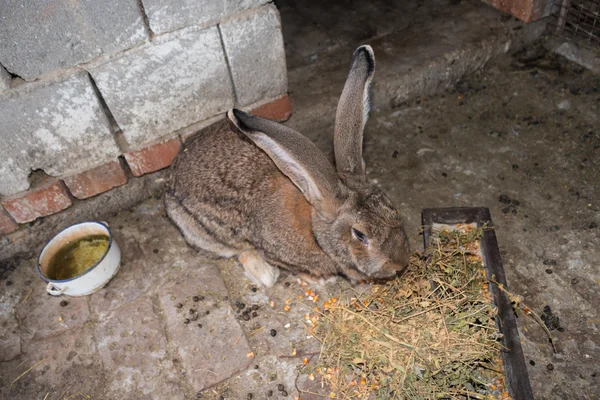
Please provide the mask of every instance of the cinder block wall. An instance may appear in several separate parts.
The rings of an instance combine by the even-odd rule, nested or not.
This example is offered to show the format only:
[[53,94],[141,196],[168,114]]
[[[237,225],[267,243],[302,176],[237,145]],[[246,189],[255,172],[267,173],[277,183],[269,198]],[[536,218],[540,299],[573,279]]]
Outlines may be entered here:
[[[0,9],[0,207],[0,234],[11,233],[21,224],[67,209],[76,199],[83,200],[126,183],[129,175],[140,176],[167,167],[179,151],[182,141],[192,133],[223,118],[225,111],[234,106],[282,121],[290,116],[285,58],[279,13],[274,5],[266,0],[94,0],[67,1],[30,0],[5,2]],[[32,185],[30,174],[38,169],[51,177]]]

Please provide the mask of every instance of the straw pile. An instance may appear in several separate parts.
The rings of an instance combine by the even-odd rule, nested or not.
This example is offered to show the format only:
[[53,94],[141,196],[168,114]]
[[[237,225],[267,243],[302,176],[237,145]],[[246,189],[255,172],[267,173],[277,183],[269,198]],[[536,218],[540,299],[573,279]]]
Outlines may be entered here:
[[409,271],[400,278],[382,285],[374,286],[370,292],[346,302],[333,298],[324,302],[323,309],[313,316],[310,331],[323,345],[317,367],[306,371],[310,379],[319,378],[332,390],[329,397],[340,399],[469,399],[509,398],[503,386],[500,352],[500,337],[495,322],[496,310],[489,293],[478,242],[482,230],[464,226],[460,230],[436,232],[426,253],[412,255]]

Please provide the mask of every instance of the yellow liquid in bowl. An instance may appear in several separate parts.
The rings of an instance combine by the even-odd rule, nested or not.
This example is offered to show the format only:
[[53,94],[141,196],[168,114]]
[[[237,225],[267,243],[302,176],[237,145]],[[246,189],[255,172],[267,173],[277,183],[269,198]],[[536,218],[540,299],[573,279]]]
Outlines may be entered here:
[[50,261],[47,273],[47,278],[55,280],[63,280],[72,278],[78,276],[99,261],[107,251],[109,242],[109,237],[104,235],[90,235],[68,244],[62,248],[54,255]]

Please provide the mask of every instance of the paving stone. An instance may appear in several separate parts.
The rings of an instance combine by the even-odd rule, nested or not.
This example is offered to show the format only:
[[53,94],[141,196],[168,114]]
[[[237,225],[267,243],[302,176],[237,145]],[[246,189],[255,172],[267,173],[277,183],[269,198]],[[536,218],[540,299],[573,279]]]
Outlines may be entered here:
[[119,308],[134,301],[140,296],[150,292],[154,293],[162,291],[162,287],[168,276],[180,274],[183,270],[197,262],[197,253],[187,245],[181,235],[165,214],[162,198],[151,198],[129,212],[121,212],[117,218],[113,219],[110,228],[121,249],[122,258],[121,267],[117,275],[102,289],[90,296],[90,307],[93,317],[100,320]]
[[95,335],[98,345],[98,350],[101,356],[108,383],[107,391],[117,398],[172,399],[183,399],[184,395],[179,386],[177,370],[167,350],[167,340],[161,319],[154,311],[152,298],[148,296],[141,296],[135,301],[104,318],[100,320],[95,330]]
[[[236,320],[234,312],[227,301],[222,300],[227,291],[220,276],[218,268],[214,265],[194,265],[188,267],[161,289],[162,296],[160,300],[166,322],[169,339],[177,349],[183,369],[190,384],[196,392],[220,382],[248,368],[253,359],[247,355],[251,350],[240,326]],[[192,301],[194,295],[204,295],[204,300],[197,302]],[[189,309],[193,309],[197,312],[189,315]],[[188,324],[183,323],[186,318],[191,320]],[[194,320],[196,314],[198,318]],[[179,309],[178,304],[182,305]]]
[[45,183],[40,186],[21,194],[12,195],[7,197],[2,200],[2,204],[6,210],[15,221],[19,223],[24,223],[32,221],[38,218],[56,213],[65,209],[72,205],[72,201],[67,190],[62,182],[51,178],[49,182]]
[[164,1],[156,0],[142,0],[146,14],[152,31],[156,34],[160,34],[193,25],[202,25],[206,26],[215,24],[222,18],[226,16],[242,10],[260,6],[268,2],[268,0],[207,0],[203,1],[185,0],[168,0]]
[[230,19],[220,25],[223,40],[231,69],[238,105],[245,106],[250,105],[263,99],[275,98],[287,93],[287,74],[285,54],[279,13],[274,5],[268,5],[257,9],[251,13],[245,13],[236,18]]
[[5,210],[1,207],[0,208],[0,234],[6,234],[10,233],[14,231],[18,228],[18,226],[8,215]]
[[9,361],[21,354],[21,340],[22,322],[19,322],[15,309],[18,304],[25,301],[24,299],[31,295],[33,291],[32,282],[36,277],[32,270],[30,260],[17,261],[5,261],[1,263],[0,272],[0,363]]
[[[327,383],[323,381],[315,370],[314,374],[314,380],[308,379],[308,373],[301,374],[295,382],[298,388],[301,400],[321,400],[330,396],[331,389]],[[316,369],[316,362],[318,361],[318,357],[314,357],[308,365],[305,370],[312,371]]]
[[0,62],[11,72],[30,82],[45,73],[61,68],[70,67],[90,60],[101,55],[109,54],[126,49],[146,39],[147,35],[144,27],[142,15],[136,0],[107,0],[103,1],[85,0],[76,2],[62,1],[49,3],[45,0],[33,0],[25,2],[7,2],[0,11],[0,51]]
[[[27,329],[23,336],[25,341],[36,340],[42,339],[61,334],[85,324],[89,318],[88,297],[51,296],[46,293],[46,283],[39,278],[32,282],[30,288],[29,295],[25,294],[25,290],[20,290],[23,298],[15,307],[15,311],[22,325]],[[65,300],[68,304],[60,306]]]
[[0,160],[0,195],[14,194],[29,189],[28,176],[32,170],[41,169],[51,176],[65,176],[98,166],[115,159],[120,153],[110,129],[110,125],[93,90],[88,74],[81,72],[62,80],[46,81],[24,84],[0,95],[0,146],[2,153]]
[[[229,261],[221,265],[221,274],[226,284],[231,302],[239,301],[247,306],[258,305],[257,316],[251,317],[248,321],[240,320],[242,328],[248,337],[249,343],[257,357],[272,355],[284,358],[309,356],[319,351],[321,345],[315,338],[308,338],[309,334],[305,327],[305,316],[313,303],[304,295],[307,288],[317,292],[321,299],[333,297],[333,293],[339,293],[340,287],[346,287],[347,283],[341,279],[338,286],[327,285],[319,288],[312,286],[301,286],[298,282],[298,277],[282,270],[277,283],[271,288],[257,287],[245,276],[242,267],[235,262]],[[270,335],[270,329],[274,329],[278,332],[275,337]],[[251,288],[256,288],[255,293]],[[289,283],[286,287],[285,281]]]
[[[257,369],[252,366],[247,370],[238,374],[219,384],[203,391],[201,399],[217,400],[222,396],[227,399],[248,399],[248,393],[252,393],[252,399],[296,399],[299,392],[295,389],[296,381],[298,374],[298,368],[303,362],[302,358],[295,357],[285,358],[281,358],[271,355],[265,357],[259,358],[253,361],[252,365],[258,365]],[[288,395],[285,398],[278,389],[278,384],[283,384]],[[302,400],[312,399],[304,394],[300,397]],[[266,394],[270,389],[273,393],[271,397]],[[303,383],[303,377],[299,377],[298,381]]]
[[[319,296],[318,304],[322,308],[323,301],[332,297],[338,297],[340,293],[357,293],[353,290],[361,291],[360,287],[352,288],[347,280],[339,278],[335,281],[322,284],[299,282],[299,277],[282,270],[277,283],[271,288],[257,287],[245,277],[242,268],[233,261],[221,264],[221,273],[228,289],[230,300],[243,302],[247,307],[255,304],[259,305],[258,315],[249,320],[240,322],[257,357],[253,364],[258,366],[229,379],[213,390],[227,389],[229,398],[244,398],[249,391],[257,398],[267,398],[266,391],[269,389],[278,394],[277,384],[281,383],[285,386],[290,398],[298,396],[304,400],[317,400],[328,396],[330,392],[327,388],[321,388],[321,383],[318,377],[311,381],[306,373],[300,373],[300,369],[304,366],[304,358],[309,361],[308,370],[313,369],[321,348],[321,343],[313,337],[307,329],[311,325],[306,319],[306,313],[315,314],[313,307],[318,306],[305,293],[309,289]],[[274,337],[269,334],[272,328],[278,332]],[[212,398],[207,391],[207,398]]]
[[177,130],[225,111],[233,105],[233,91],[218,32],[216,27],[201,30],[189,28],[174,33],[161,36],[149,44],[125,53],[120,57],[94,68],[90,71],[115,119],[123,132],[125,140],[135,148],[165,136]]
[[13,313],[3,313],[0,316],[0,363],[12,360],[13,359],[21,354],[21,342],[18,322]]
[[[134,301],[140,296],[147,292],[151,289],[155,277],[151,273],[143,274],[142,270],[146,263],[139,260],[128,260],[124,259],[120,268],[116,276],[110,281],[108,285],[90,296],[90,308],[95,318],[101,320],[114,311],[129,303]],[[129,247],[123,248],[122,242],[118,241],[124,257]]]
[[5,68],[0,65],[0,93],[1,93],[9,89],[12,79],[11,75],[7,72]]
[[289,97],[286,93],[284,96],[282,96],[263,105],[253,109],[249,112],[260,117],[270,119],[276,121],[282,122],[286,121],[291,117],[292,113],[291,105]]
[[145,148],[127,153],[124,154],[131,171],[134,176],[138,177],[148,173],[154,172],[167,167],[170,165],[181,149],[181,141],[179,137],[177,137],[162,143],[154,144]]
[[81,173],[64,178],[65,183],[72,195],[79,199],[85,199],[104,192],[127,183],[127,178],[121,166],[119,161],[114,161]]
[[[88,328],[79,328],[64,334],[41,340],[34,341],[23,347],[23,353],[9,362],[0,363],[0,374],[3,378],[3,383],[0,387],[0,398],[7,399],[43,399],[45,395],[49,399],[78,398],[73,395],[80,393],[97,393],[104,389],[104,375],[100,358],[96,356],[98,352],[93,340],[93,336]],[[29,368],[33,368],[14,383],[10,384]]]
[[[121,307],[135,301],[141,296],[149,292],[160,288],[167,275],[179,272],[182,266],[187,265],[184,260],[193,259],[194,255],[183,241],[179,241],[180,236],[174,227],[161,212],[162,208],[157,212],[142,212],[138,210],[128,216],[122,215],[117,225],[111,225],[111,231],[120,247],[122,256],[120,270],[107,286],[90,296],[90,306],[93,317],[101,320]],[[156,237],[155,232],[162,232],[161,237]],[[154,202],[162,206],[162,201],[158,200]]]

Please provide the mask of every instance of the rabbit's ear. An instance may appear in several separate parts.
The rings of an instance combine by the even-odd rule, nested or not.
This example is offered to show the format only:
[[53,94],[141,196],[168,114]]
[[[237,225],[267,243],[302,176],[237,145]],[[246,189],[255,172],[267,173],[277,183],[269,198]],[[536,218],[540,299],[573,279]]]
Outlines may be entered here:
[[342,180],[346,183],[361,183],[365,181],[365,165],[362,154],[363,134],[370,110],[369,93],[369,88],[375,69],[375,60],[372,48],[368,44],[360,47],[355,51],[352,65],[340,99],[338,105],[336,114],[334,138],[334,147],[337,172]]
[[251,115],[236,109],[228,111],[228,118],[248,137],[271,158],[281,172],[287,176],[300,190],[321,216],[328,220],[335,219],[339,206],[339,195],[343,188],[339,178],[331,164],[319,149],[306,137],[292,129],[276,122]]

